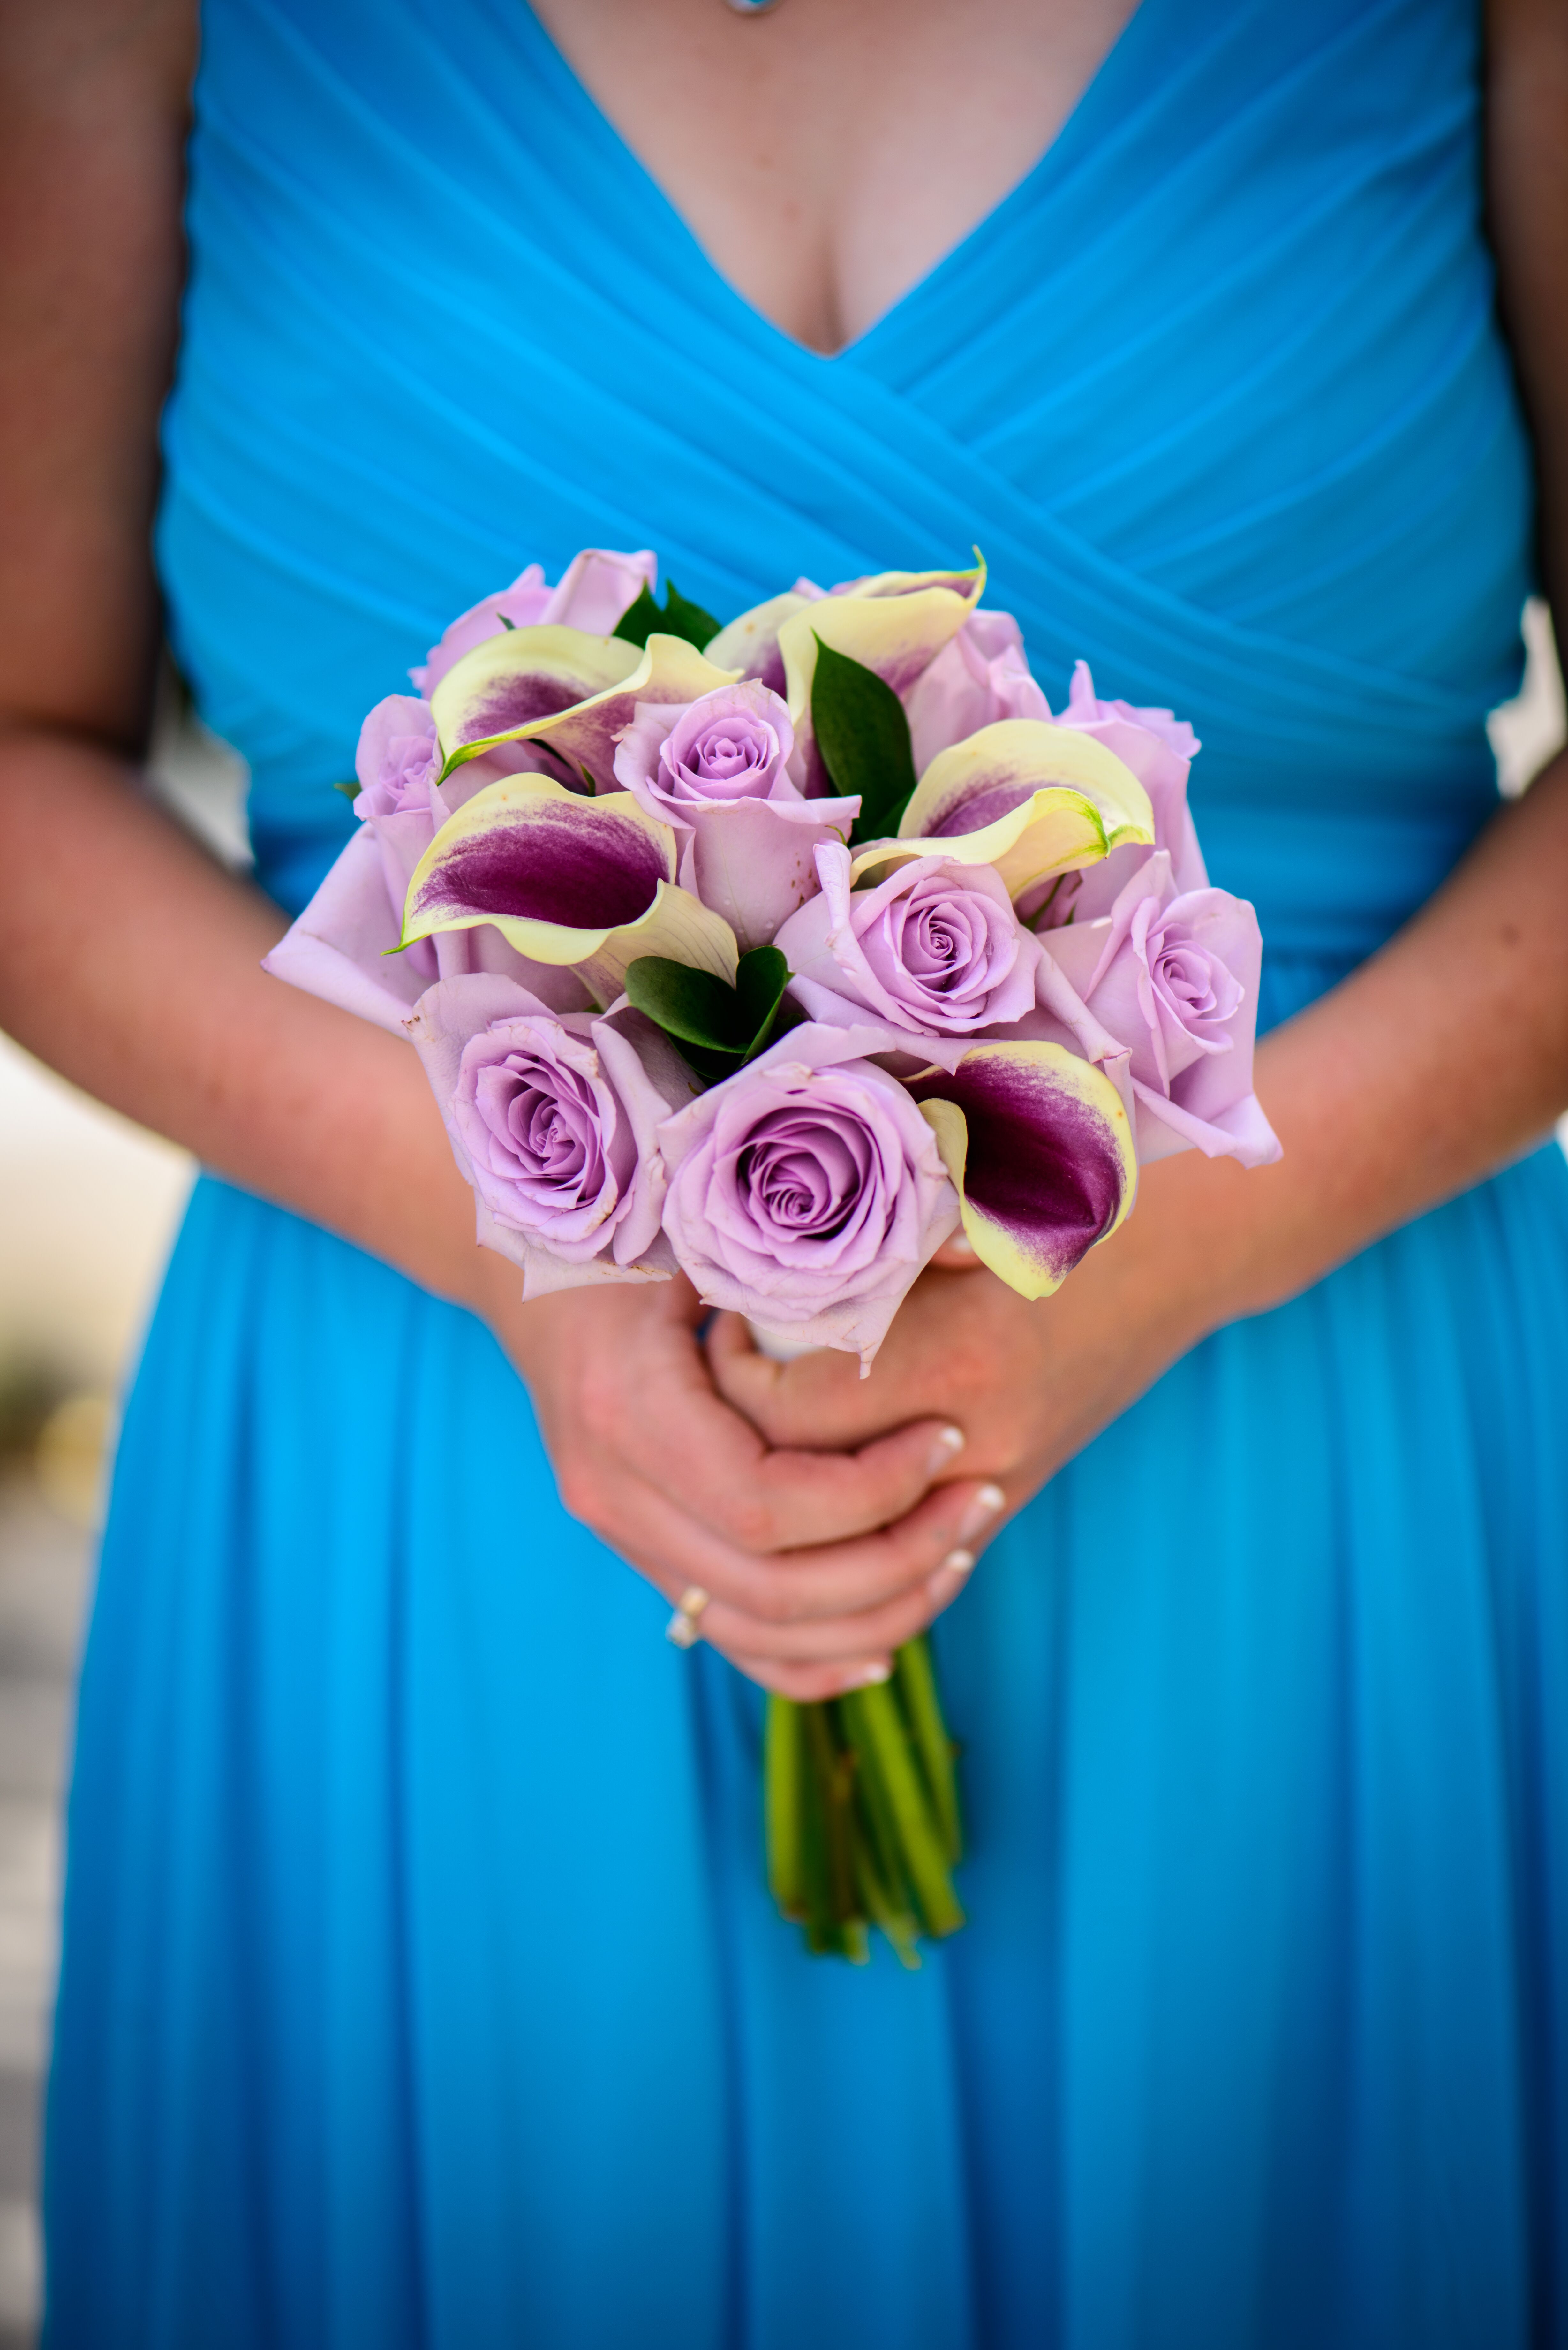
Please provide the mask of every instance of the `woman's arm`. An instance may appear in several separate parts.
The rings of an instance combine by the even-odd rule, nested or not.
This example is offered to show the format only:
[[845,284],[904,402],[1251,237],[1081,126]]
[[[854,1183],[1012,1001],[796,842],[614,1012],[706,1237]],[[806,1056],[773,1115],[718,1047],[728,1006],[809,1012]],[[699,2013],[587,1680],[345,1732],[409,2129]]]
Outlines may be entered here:
[[[1150,1169],[1129,1222],[1046,1305],[1027,1305],[985,1272],[929,1274],[902,1309],[867,1382],[841,1359],[821,1355],[782,1367],[758,1357],[728,1316],[710,1341],[721,1388],[778,1443],[856,1442],[914,1412],[950,1412],[971,1434],[964,1464],[996,1475],[1015,1507],[1209,1330],[1285,1300],[1376,1238],[1488,1174],[1543,1137],[1568,1104],[1568,754],[1498,815],[1445,888],[1378,955],[1259,1047],[1256,1086],[1285,1147],[1281,1163],[1251,1173],[1189,1154]],[[1502,304],[1537,452],[1542,577],[1560,615],[1568,597],[1568,12],[1560,0],[1494,0],[1490,20],[1489,187]]]
[[[139,790],[160,621],[147,546],[156,488],[155,424],[172,361],[181,275],[181,153],[196,32],[192,0],[43,0],[0,15],[0,83],[6,94],[0,185],[0,834],[5,845],[0,1023],[64,1074],[243,1184],[327,1225],[487,1318],[531,1380],[568,1502],[672,1596],[695,1580],[716,1594],[706,1628],[760,1674],[805,1695],[844,1685],[926,1609],[925,1580],[956,1542],[979,1489],[973,1480],[920,1499],[955,1454],[929,1419],[852,1457],[774,1454],[715,1394],[695,1336],[696,1303],[681,1283],[519,1305],[515,1269],[474,1246],[472,1210],[414,1054],[395,1040],[265,975],[257,965],[285,925],[275,907],[211,863]],[[764,1555],[827,1540],[798,1568]]]

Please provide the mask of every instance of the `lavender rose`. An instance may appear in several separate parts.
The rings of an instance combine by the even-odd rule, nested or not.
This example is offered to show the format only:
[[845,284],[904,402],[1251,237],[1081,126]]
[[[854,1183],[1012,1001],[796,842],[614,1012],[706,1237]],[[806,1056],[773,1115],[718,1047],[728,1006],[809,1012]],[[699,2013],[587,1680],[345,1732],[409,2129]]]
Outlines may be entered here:
[[1279,1158],[1281,1149],[1252,1092],[1252,1060],[1262,953],[1261,938],[1252,907],[1218,889],[1178,890],[1168,852],[1156,850],[1121,889],[1107,918],[1045,933],[1044,950],[1094,1020],[1129,1050],[1139,1159],[1146,1162],[1194,1145],[1210,1156],[1230,1154],[1250,1167]]
[[663,1222],[679,1263],[707,1303],[742,1312],[763,1328],[801,1342],[856,1351],[867,1369],[905,1293],[958,1220],[958,1202],[930,1128],[903,1086],[859,1053],[880,1048],[882,1032],[827,1029],[812,1024],[794,1030],[747,1067],[660,1125],[658,1143],[670,1174]]
[[742,951],[771,942],[781,923],[816,889],[813,851],[820,844],[846,836],[858,811],[858,799],[805,799],[786,771],[795,743],[786,703],[770,689],[753,681],[726,685],[685,704],[640,704],[616,748],[615,777],[648,814],[674,828],[680,847],[680,882],[732,925]]
[[614,758],[616,780],[635,795],[649,813],[671,825],[692,825],[701,810],[738,801],[800,797],[784,772],[795,741],[786,705],[777,694],[756,681],[743,681],[717,690],[684,705],[639,704],[634,723],[624,733]]
[[868,1014],[915,1034],[961,1035],[1017,1020],[1033,1006],[1041,947],[1015,919],[1006,887],[993,868],[930,857],[912,860],[874,889],[852,891],[850,852],[835,842],[815,852],[821,890],[782,927],[775,941],[794,972],[793,992],[813,1018],[843,1026]]
[[905,698],[916,772],[919,775],[941,751],[995,723],[1011,718],[1049,719],[1051,713],[1045,695],[1029,672],[1017,621],[1007,612],[977,608],[917,681]]
[[355,803],[355,813],[364,819],[416,812],[429,816],[431,788],[439,776],[441,762],[435,724],[426,702],[413,696],[390,695],[374,706],[362,725],[354,764],[361,793]]
[[673,1258],[659,1230],[665,1173],[655,1139],[657,1124],[692,1092],[689,1074],[657,1030],[627,1007],[603,1018],[578,1013],[559,1017],[529,991],[505,977],[472,974],[443,981],[425,993],[406,1024],[428,1072],[459,1164],[476,1194],[480,1242],[508,1255],[524,1269],[524,1298],[595,1281],[662,1278],[673,1273]]

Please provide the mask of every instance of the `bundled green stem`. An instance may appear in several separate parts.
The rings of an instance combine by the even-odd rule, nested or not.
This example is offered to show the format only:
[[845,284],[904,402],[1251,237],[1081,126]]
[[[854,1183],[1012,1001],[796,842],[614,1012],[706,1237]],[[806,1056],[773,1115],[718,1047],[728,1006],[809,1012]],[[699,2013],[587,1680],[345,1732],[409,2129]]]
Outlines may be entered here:
[[898,1651],[893,1679],[826,1701],[801,1705],[774,1695],[769,1698],[764,1762],[764,1801],[770,1885],[784,1916],[802,1925],[809,1950],[866,1961],[868,1927],[880,1927],[905,1966],[918,1967],[919,1937],[950,1935],[965,1922],[950,1875],[961,1855],[961,1832],[952,1749],[942,1718],[928,1645],[922,1636]]

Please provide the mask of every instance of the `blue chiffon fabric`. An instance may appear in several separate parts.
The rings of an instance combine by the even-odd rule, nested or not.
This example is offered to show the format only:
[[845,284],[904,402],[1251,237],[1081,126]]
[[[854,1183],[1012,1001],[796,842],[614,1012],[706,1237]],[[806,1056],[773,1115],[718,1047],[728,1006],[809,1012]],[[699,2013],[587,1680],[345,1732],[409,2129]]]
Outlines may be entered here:
[[[713,1655],[668,1648],[660,1600],[561,1510],[524,1392],[482,1326],[322,1232],[212,1180],[198,1185],[130,1401],[82,1687],[47,2167],[51,2344],[155,2350],[776,2350],[809,2339],[901,2350],[1501,2350],[1568,2342],[1568,1168],[1547,1148],[1184,1359],[1004,1531],[937,1636],[971,1821],[967,1929],[915,1973],[811,1961],[772,1912],[759,1872],[758,1696]],[[1103,692],[1176,706],[1204,738],[1192,792],[1214,879],[1256,900],[1266,941],[1265,1021],[1295,1012],[1380,944],[1441,881],[1496,805],[1482,716],[1518,680],[1531,483],[1479,224],[1478,11],[1464,0],[1145,0],[1057,141],[1015,192],[867,334],[833,359],[798,348],[727,286],[519,0],[209,0],[192,152],[192,266],[159,544],[178,644],[207,718],[246,755],[260,877],[297,910],[350,828],[341,797],[359,720],[459,609],[537,556],[553,573],[583,544],[657,547],[683,592],[725,616],[792,579],[956,561],[978,540],[1054,700],[1081,652]]]

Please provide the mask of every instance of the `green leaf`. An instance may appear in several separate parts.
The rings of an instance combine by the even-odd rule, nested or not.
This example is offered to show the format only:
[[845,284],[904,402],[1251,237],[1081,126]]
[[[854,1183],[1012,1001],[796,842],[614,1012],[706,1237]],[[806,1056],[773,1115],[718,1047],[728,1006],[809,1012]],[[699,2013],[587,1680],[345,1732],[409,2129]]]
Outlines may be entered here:
[[627,967],[626,990],[630,1003],[675,1041],[699,1075],[717,1083],[763,1049],[773,1033],[790,973],[785,957],[774,947],[757,948],[740,959],[734,989],[710,973],[665,958],[640,957]]
[[504,613],[497,613],[504,630],[514,632],[516,628],[516,623],[510,619]]
[[358,797],[362,787],[358,780],[334,782],[332,789],[343,795],[351,801]]
[[645,649],[649,635],[658,632],[679,637],[701,650],[719,633],[720,624],[711,615],[680,595],[672,581],[667,582],[665,605],[661,609],[645,583],[632,605],[624,612],[610,633],[622,641]]
[[818,748],[837,795],[861,796],[862,806],[850,836],[852,845],[892,835],[917,785],[909,723],[898,697],[875,671],[818,639],[818,650],[812,689],[812,721]]

